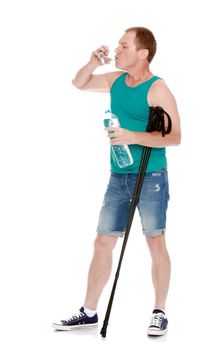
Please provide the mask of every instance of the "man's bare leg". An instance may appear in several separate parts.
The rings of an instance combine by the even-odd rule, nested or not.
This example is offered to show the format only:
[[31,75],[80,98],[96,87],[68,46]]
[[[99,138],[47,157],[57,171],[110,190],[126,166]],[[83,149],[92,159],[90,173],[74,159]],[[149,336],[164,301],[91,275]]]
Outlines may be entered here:
[[155,303],[154,308],[158,309],[165,310],[167,296],[169,287],[171,267],[169,255],[166,246],[165,239],[165,235],[163,234],[156,237],[148,237],[146,238],[152,259],[152,279],[154,287],[155,295]]
[[98,235],[95,240],[94,247],[94,252],[92,260],[90,266],[88,276],[88,282],[86,295],[84,303],[84,307],[88,309],[95,310],[97,309],[97,305],[103,289],[108,281],[111,273],[112,267],[112,252],[115,246],[117,241],[117,237],[115,237],[104,235]]

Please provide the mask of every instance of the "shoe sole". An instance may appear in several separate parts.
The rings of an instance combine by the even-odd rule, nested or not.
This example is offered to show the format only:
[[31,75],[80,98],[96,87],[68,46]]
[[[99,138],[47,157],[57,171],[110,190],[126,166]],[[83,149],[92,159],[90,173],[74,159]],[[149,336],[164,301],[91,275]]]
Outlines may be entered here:
[[158,330],[148,330],[147,335],[150,336],[158,336],[165,335],[167,331],[168,330],[162,330],[164,331]]
[[94,327],[98,325],[98,323],[88,324],[83,324],[72,326],[65,326],[53,323],[52,326],[55,330],[65,331],[69,331],[75,329],[81,328]]

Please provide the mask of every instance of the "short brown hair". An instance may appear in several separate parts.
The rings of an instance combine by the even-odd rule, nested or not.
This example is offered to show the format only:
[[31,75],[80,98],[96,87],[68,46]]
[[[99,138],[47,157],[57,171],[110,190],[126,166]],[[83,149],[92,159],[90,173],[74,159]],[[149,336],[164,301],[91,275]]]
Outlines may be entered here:
[[132,28],[128,28],[125,32],[127,32],[134,31],[136,34],[135,41],[137,50],[142,49],[148,49],[149,53],[147,58],[149,62],[151,62],[156,52],[157,44],[155,38],[153,34],[149,29],[142,27],[130,27]]

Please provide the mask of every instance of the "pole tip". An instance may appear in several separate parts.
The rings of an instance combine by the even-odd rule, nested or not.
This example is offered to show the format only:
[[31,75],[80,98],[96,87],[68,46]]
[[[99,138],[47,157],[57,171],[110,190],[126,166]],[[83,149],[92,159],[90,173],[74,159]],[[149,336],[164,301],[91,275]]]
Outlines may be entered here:
[[101,334],[104,339],[106,336],[106,328],[103,327],[101,330],[100,334]]
[[105,321],[104,321],[102,329],[101,329],[100,333],[104,339],[106,336],[108,323]]

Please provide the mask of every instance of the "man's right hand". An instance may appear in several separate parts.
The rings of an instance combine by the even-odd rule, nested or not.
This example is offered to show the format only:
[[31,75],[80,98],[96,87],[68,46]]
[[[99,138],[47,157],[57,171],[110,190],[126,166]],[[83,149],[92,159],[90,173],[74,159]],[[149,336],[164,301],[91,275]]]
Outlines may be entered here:
[[[104,64],[109,64],[111,62],[111,58],[108,57],[109,51],[109,50],[108,46],[102,45],[96,50],[92,52],[90,60],[91,63],[96,66],[100,66]],[[100,58],[100,55],[102,55],[102,58],[104,59],[104,63]]]

